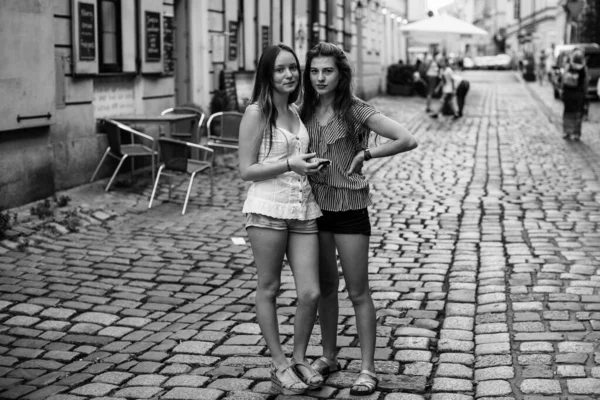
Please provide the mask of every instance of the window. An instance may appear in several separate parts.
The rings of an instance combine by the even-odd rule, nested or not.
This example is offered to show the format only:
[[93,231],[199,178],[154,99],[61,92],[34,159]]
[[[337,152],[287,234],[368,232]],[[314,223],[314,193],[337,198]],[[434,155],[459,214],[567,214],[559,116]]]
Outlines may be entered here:
[[99,72],[122,72],[121,31],[121,22],[120,0],[99,0]]

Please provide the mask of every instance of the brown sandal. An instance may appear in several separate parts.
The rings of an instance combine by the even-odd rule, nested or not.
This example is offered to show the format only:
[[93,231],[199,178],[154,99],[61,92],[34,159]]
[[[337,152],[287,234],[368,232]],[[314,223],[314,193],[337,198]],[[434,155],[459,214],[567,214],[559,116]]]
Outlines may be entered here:
[[324,377],[325,377],[341,369],[339,362],[335,359],[331,360],[323,356],[317,359],[312,363],[312,367],[315,371],[319,373]]
[[281,368],[277,369],[274,365],[271,369],[271,378],[272,388],[279,393],[286,395],[299,395],[304,393],[309,388],[295,373],[291,364]]
[[[354,396],[361,396],[373,394],[376,390],[379,382],[379,379],[375,373],[368,370],[361,370],[358,377],[353,384],[351,389],[350,394]],[[368,390],[363,390],[357,389],[360,387],[366,388]]]
[[314,390],[320,388],[324,382],[324,378],[321,373],[317,372],[306,360],[302,361],[293,361],[292,366],[293,370],[300,379],[307,385],[310,390]]

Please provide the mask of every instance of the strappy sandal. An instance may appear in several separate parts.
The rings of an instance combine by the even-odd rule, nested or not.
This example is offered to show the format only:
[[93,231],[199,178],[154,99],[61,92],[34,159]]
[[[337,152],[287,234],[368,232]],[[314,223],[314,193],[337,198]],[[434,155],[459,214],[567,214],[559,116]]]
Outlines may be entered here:
[[312,368],[324,377],[326,377],[331,374],[341,369],[339,362],[335,359],[331,360],[323,356],[321,356],[312,363]]
[[323,385],[324,379],[323,375],[315,370],[307,361],[293,361],[292,367],[297,376],[307,385],[310,390],[314,390],[319,388]]
[[[361,370],[358,377],[353,384],[351,389],[350,394],[354,396],[363,396],[372,394],[376,391],[379,379],[375,373],[368,370]],[[357,389],[361,387],[368,390],[363,390]]]
[[282,395],[297,395],[302,394],[308,389],[308,385],[303,382],[294,372],[291,364],[279,369],[273,366],[271,369],[271,378],[272,388]]

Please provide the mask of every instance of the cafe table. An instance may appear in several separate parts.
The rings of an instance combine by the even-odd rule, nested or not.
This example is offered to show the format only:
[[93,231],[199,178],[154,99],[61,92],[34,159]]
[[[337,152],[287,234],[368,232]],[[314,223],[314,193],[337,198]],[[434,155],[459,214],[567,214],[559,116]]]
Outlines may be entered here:
[[[172,133],[176,132],[176,124],[180,122],[199,118],[197,114],[189,113],[171,113],[163,115],[126,115],[116,116],[111,119],[124,123],[133,127],[143,125],[151,125],[158,126],[157,136],[162,137],[162,136],[171,137]],[[191,132],[191,137],[196,138],[194,132]],[[167,127],[166,131],[162,131],[164,127]]]

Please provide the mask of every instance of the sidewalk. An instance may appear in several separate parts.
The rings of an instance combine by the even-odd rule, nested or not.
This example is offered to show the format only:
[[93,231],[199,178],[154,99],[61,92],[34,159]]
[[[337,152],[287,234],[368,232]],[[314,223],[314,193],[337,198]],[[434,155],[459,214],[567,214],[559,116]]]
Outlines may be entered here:
[[[592,400],[600,398],[600,136],[585,132],[580,143],[564,141],[548,110],[558,106],[538,101],[528,91],[541,89],[523,84],[511,73],[488,71],[465,74],[471,82],[464,119],[432,119],[424,115],[425,99],[381,96],[371,103],[403,124],[416,136],[420,146],[412,152],[385,159],[375,159],[367,164],[374,202],[370,210],[373,233],[370,239],[370,284],[377,311],[376,368],[382,382],[369,400]],[[232,238],[247,239],[241,207],[247,188],[235,169],[222,166],[216,170],[214,205],[208,205],[207,185],[198,185],[185,216],[180,216],[185,183],[177,189],[177,200],[166,203],[166,187],[151,210],[146,209],[151,189],[150,179],[106,193],[102,181],[58,193],[71,199],[58,226],[41,229],[37,218],[28,217],[30,205],[9,211],[20,216],[13,237],[0,243],[0,398],[32,400],[193,399],[219,400],[242,399],[283,400],[272,391],[269,379],[269,354],[254,315],[256,272],[249,244],[233,244]],[[341,279],[338,354],[342,369],[328,378],[323,388],[295,398],[352,399],[348,391],[360,368],[360,351],[353,308]],[[296,300],[291,270],[285,265],[278,305],[281,338],[287,355],[291,351]],[[310,359],[320,356],[320,330],[316,325],[307,351]],[[75,210],[83,223],[77,227],[66,222]]]

